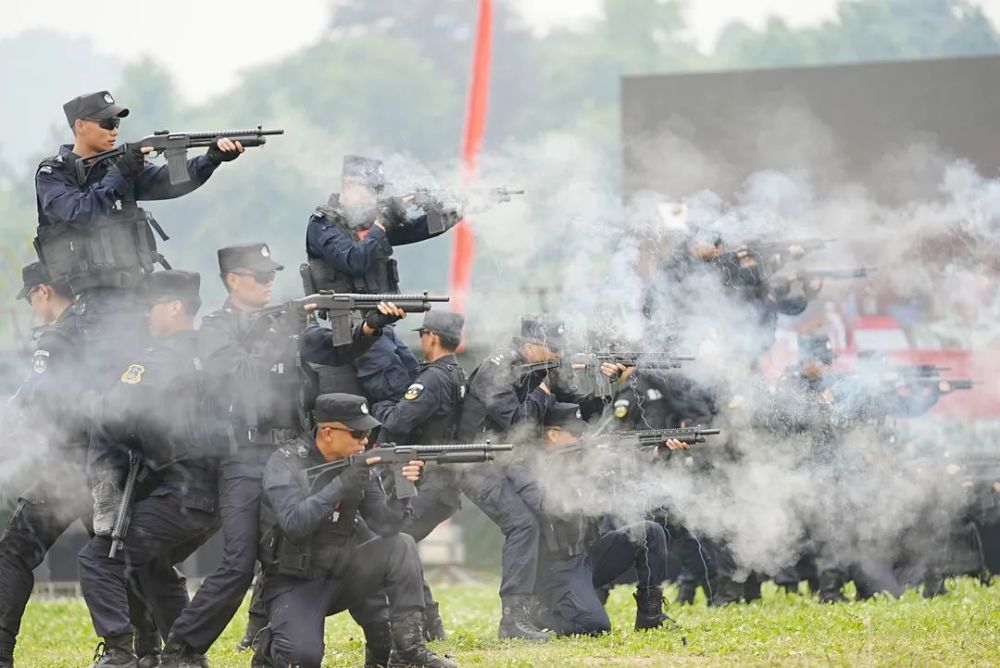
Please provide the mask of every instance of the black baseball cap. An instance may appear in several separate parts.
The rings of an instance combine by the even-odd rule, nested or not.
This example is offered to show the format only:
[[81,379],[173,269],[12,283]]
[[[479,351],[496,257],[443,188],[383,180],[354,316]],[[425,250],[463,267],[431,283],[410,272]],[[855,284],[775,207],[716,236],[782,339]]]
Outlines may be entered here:
[[121,118],[129,116],[129,110],[117,104],[114,98],[107,90],[78,96],[70,100],[63,105],[64,112],[69,126],[73,127],[75,120],[82,119],[102,120],[116,117]]
[[553,351],[560,351],[564,344],[565,327],[563,321],[544,314],[522,316],[520,340],[540,344]]
[[33,262],[23,267],[21,272],[23,286],[16,296],[16,300],[25,299],[30,292],[39,285],[51,283],[51,279],[45,266],[40,262]]
[[146,281],[146,295],[150,303],[162,300],[185,299],[200,299],[200,273],[177,270],[165,270],[155,272],[149,275]]
[[545,427],[556,427],[567,431],[578,436],[584,434],[587,428],[587,423],[583,420],[580,408],[577,404],[560,402],[555,404],[546,411],[543,421]]
[[341,422],[352,429],[363,430],[370,430],[382,424],[370,414],[367,400],[362,396],[344,393],[330,393],[320,395],[316,399],[313,414],[314,419],[317,424],[333,422]]
[[357,182],[374,189],[382,189],[386,184],[383,164],[380,160],[354,155],[345,155],[343,159],[342,174],[342,180]]
[[285,268],[272,259],[269,247],[266,243],[248,243],[222,248],[217,251],[220,272],[223,276],[238,269],[242,269],[250,271],[279,271]]
[[443,311],[428,311],[424,316],[422,325],[412,331],[424,332],[425,331],[461,339],[464,322],[464,317],[460,314]]

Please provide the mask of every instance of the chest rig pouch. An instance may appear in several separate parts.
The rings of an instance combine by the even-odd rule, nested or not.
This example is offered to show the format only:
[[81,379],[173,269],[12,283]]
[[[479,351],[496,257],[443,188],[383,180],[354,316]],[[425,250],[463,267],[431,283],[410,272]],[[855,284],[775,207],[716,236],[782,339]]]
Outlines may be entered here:
[[[67,283],[75,294],[94,287],[135,288],[141,286],[146,275],[152,272],[156,263],[169,270],[170,265],[157,250],[156,236],[165,241],[169,238],[150,213],[137,206],[131,192],[127,197],[117,201],[111,214],[85,223],[52,222],[45,217],[38,202],[39,227],[33,244],[39,259],[46,267],[53,280]],[[46,166],[72,174],[63,160],[53,158],[42,162],[40,167]],[[79,184],[81,188],[87,188],[90,184]]]
[[[363,496],[362,491],[341,500],[333,509],[313,534],[296,542],[282,532],[270,507],[266,504],[262,505],[262,523],[271,524],[262,533],[261,558],[269,572],[309,580],[318,580],[343,576],[355,550],[358,512]],[[296,459],[300,468],[304,465],[305,457],[285,447],[278,450],[287,456]],[[309,486],[306,474],[300,470],[297,475],[297,480],[304,492],[308,494]]]
[[[387,238],[380,242],[373,265],[362,275],[349,275],[339,272],[319,258],[309,258],[308,266],[304,265],[300,270],[303,275],[303,281],[307,294],[325,290],[343,293],[360,293],[365,294],[394,293],[399,291],[399,278],[396,260],[392,256],[393,251],[392,247]],[[349,227],[341,211],[327,206],[317,207],[316,212],[355,243],[361,240],[360,230]]]

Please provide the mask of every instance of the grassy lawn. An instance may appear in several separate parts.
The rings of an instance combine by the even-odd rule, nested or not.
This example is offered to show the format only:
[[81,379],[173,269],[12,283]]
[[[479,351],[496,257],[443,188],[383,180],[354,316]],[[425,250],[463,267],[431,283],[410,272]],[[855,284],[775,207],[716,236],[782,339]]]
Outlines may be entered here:
[[[950,594],[927,602],[912,591],[900,600],[881,599],[846,605],[824,606],[807,597],[792,597],[766,585],[763,601],[747,606],[708,610],[702,601],[692,607],[670,609],[682,629],[637,633],[632,630],[634,606],[629,587],[616,587],[607,605],[616,631],[602,638],[562,639],[539,645],[495,640],[499,603],[494,586],[442,586],[437,590],[450,639],[434,644],[434,650],[452,655],[461,665],[492,666],[548,666],[787,665],[1000,666],[1000,584],[986,588],[971,580],[949,581]],[[86,609],[81,600],[31,602],[16,657],[18,667],[78,667],[87,665],[96,642]],[[327,620],[327,666],[359,666],[363,661],[362,634],[347,614]],[[242,612],[209,654],[212,667],[249,666],[249,656],[232,650],[242,633],[245,616]]]

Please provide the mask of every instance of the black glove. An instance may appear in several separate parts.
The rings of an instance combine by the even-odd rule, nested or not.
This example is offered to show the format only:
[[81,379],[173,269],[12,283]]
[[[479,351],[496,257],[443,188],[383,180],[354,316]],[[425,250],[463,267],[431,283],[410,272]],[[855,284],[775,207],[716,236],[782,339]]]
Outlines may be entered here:
[[364,490],[371,480],[371,469],[366,465],[351,465],[343,472],[336,479],[341,481],[342,488],[346,494],[354,494]]
[[236,159],[240,156],[240,152],[238,150],[228,151],[221,151],[216,143],[210,146],[206,154],[209,161],[216,165],[226,162],[232,161]]
[[387,315],[382,313],[376,309],[373,309],[366,314],[365,323],[368,327],[374,330],[379,330],[386,326],[397,322],[400,318],[393,315]]
[[132,143],[134,144],[125,144],[125,152],[117,161],[114,166],[122,175],[127,181],[133,181],[143,170],[145,166],[145,157],[141,150],[141,145]]

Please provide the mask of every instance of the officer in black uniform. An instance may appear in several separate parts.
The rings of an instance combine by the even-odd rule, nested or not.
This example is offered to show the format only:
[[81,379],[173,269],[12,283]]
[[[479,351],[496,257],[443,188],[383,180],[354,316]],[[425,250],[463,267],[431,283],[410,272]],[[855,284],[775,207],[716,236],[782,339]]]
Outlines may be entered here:
[[[537,437],[547,411],[558,400],[578,404],[587,416],[600,413],[604,406],[600,398],[580,394],[558,371],[566,329],[561,321],[543,315],[522,317],[520,337],[515,337],[512,347],[495,354],[479,365],[470,378],[469,391],[463,406],[458,432],[459,442],[480,442],[485,439],[501,442],[520,434],[529,439]],[[503,613],[498,633],[501,638],[549,639],[550,635],[535,626],[529,618],[537,575],[539,529],[537,517],[516,492],[501,466],[490,463],[466,468],[460,477],[459,485],[464,494],[500,527],[505,537],[502,558],[502,576],[500,592],[503,603]],[[601,371],[615,378],[625,368],[606,364]]]
[[32,360],[32,373],[7,406],[4,417],[19,423],[14,427],[5,420],[8,438],[22,439],[31,446],[24,449],[45,456],[44,464],[38,468],[38,479],[20,496],[17,506],[0,538],[0,668],[13,666],[13,650],[24,610],[33,588],[33,570],[42,563],[50,547],[78,517],[90,527],[91,501],[85,473],[85,456],[89,440],[83,410],[87,375],[81,364],[78,316],[68,286],[53,282],[41,263],[35,262],[22,268],[23,286],[16,298],[28,301],[41,326],[36,329],[36,345]]
[[[309,467],[338,462],[364,453],[370,431],[381,424],[370,415],[366,400],[358,395],[327,394],[317,397],[314,415],[317,430],[281,447],[269,458],[264,477],[265,511],[263,515],[261,558],[265,568],[263,595],[270,624],[257,648],[257,657],[268,656],[275,666],[320,667],[324,655],[323,618],[348,608],[366,633],[366,666],[427,666],[450,668],[456,664],[427,650],[423,637],[422,569],[413,538],[399,532],[407,513],[407,503],[385,495],[379,479],[370,468],[378,457],[309,477]],[[409,481],[418,482],[424,462],[415,461],[403,467],[403,474]],[[391,618],[391,653],[385,631]]]
[[[597,593],[598,589],[609,585],[635,565],[638,574],[637,603],[635,630],[661,627],[669,618],[662,612],[662,583],[666,577],[666,534],[661,526],[649,520],[615,530],[611,524],[572,508],[572,500],[551,498],[531,467],[528,459],[521,459],[508,466],[508,475],[520,495],[539,517],[543,532],[537,592],[542,609],[535,613],[539,625],[553,630],[560,635],[596,635],[611,631],[610,620]],[[563,447],[577,444],[587,427],[576,404],[556,403],[545,413],[543,447]],[[559,468],[560,478],[572,480],[580,475],[577,461],[565,461],[570,466]],[[562,489],[573,489],[582,495],[595,484],[592,479],[580,479],[577,484],[569,484]]]
[[145,293],[149,303],[149,322],[154,345],[123,369],[118,383],[101,402],[99,425],[109,441],[128,446],[144,459],[121,557],[109,558],[110,537],[94,536],[79,554],[80,585],[98,635],[103,638],[103,651],[94,666],[138,666],[133,650],[133,627],[130,621],[130,579],[135,581],[153,613],[161,634],[165,635],[188,601],[184,580],[173,575],[172,564],[188,555],[190,545],[207,535],[215,517],[217,490],[216,459],[224,450],[228,434],[219,409],[211,410],[212,397],[204,381],[194,320],[200,304],[200,274],[169,270],[150,275]]
[[163,666],[185,665],[190,657],[205,653],[231,620],[253,578],[259,531],[259,506],[264,465],[276,447],[297,439],[305,428],[315,380],[311,364],[347,365],[369,349],[385,326],[406,315],[390,304],[382,304],[366,316],[365,324],[356,328],[353,343],[334,347],[331,330],[315,325],[305,326],[305,316],[286,309],[262,310],[270,301],[273,280],[282,266],[273,260],[267,243],[249,243],[218,250],[220,275],[230,295],[223,307],[203,319],[200,335],[200,358],[234,420],[235,450],[220,464],[219,501],[225,546],[221,565],[205,580],[187,609],[175,621],[163,653]]
[[[80,161],[113,148],[118,138],[120,120],[129,115],[129,110],[119,105],[107,90],[75,97],[64,105],[65,118],[74,135],[74,143],[61,146],[57,155],[42,161],[35,175],[38,222],[35,250],[55,282],[66,284],[77,299],[84,353],[98,382],[111,385],[119,367],[142,348],[138,344],[145,332],[142,301],[136,299],[136,290],[157,263],[166,263],[156,249],[155,233],[166,239],[158,224],[136,202],[179,197],[201,186],[222,162],[236,159],[244,147],[223,137],[206,154],[188,160],[189,182],[171,185],[167,166],[148,166],[143,159],[148,150],[134,145],[112,165],[105,160],[86,170]],[[96,480],[94,529],[99,535],[110,533],[127,457],[121,450],[95,439],[89,456],[91,473]]]
[[[382,423],[380,441],[401,444],[430,444],[455,443],[458,420],[466,391],[467,376],[454,355],[462,340],[463,317],[459,314],[431,310],[425,314],[422,326],[418,330],[425,361],[415,381],[408,387],[400,402],[382,402],[373,406],[373,413]],[[411,502],[411,514],[402,530],[420,543],[437,525],[449,518],[461,507],[460,494],[452,472],[446,467],[432,467],[424,474],[419,493]],[[445,633],[438,606],[425,582],[425,631],[429,640],[444,639]]]
[[[422,241],[436,236],[457,223],[461,215],[436,204],[425,207],[408,207],[399,199],[379,200],[386,184],[382,161],[349,154],[344,157],[341,180],[341,192],[332,194],[326,205],[318,207],[309,220],[306,235],[307,264],[301,268],[307,295],[322,289],[345,293],[383,294],[399,292],[397,262],[392,258],[393,247]],[[321,372],[321,391],[348,391],[352,383],[358,383],[350,391],[366,395],[373,403],[386,400],[398,401],[417,373],[417,363],[407,347],[398,340],[390,328],[370,352],[355,364],[356,378],[347,378],[344,373],[329,371]],[[429,225],[439,231],[430,233]]]

